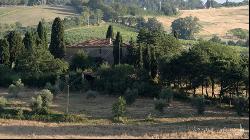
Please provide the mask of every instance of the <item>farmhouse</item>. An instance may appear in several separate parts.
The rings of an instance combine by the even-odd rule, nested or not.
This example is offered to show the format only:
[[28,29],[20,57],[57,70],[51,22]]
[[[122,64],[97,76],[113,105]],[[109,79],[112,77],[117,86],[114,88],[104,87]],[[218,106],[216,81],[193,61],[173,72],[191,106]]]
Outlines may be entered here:
[[[94,40],[89,40],[75,45],[69,46],[66,47],[66,58],[67,60],[71,60],[74,55],[79,51],[82,50],[86,52],[90,57],[96,58],[100,58],[109,63],[112,64],[114,63],[113,54],[113,41],[110,39],[92,39]],[[123,43],[122,46],[122,56],[125,56],[127,52],[127,48],[132,46],[128,45],[130,44]]]

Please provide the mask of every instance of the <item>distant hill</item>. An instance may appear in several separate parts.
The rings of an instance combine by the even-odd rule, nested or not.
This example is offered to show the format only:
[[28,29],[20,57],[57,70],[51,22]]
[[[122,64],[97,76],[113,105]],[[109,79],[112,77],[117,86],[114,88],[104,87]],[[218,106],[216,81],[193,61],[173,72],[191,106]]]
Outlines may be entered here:
[[171,17],[164,16],[158,17],[157,18],[158,20],[162,22],[166,29],[166,30],[170,31],[171,27],[171,23],[176,19],[182,17],[191,16],[195,16],[199,18],[200,19],[200,23],[203,27],[203,30],[199,33],[198,37],[209,38],[215,34],[225,39],[227,32],[228,31],[235,28],[241,28],[249,30],[249,7],[247,6],[240,6],[242,7],[238,7],[224,8],[226,7],[215,9],[209,9],[189,10],[182,10],[179,16]]
[[76,15],[77,12],[72,7],[68,6],[52,6],[54,7],[48,6],[24,6],[14,6],[12,7],[0,7],[0,23],[14,24],[15,22],[19,22],[23,25],[26,26],[35,25],[43,18],[47,21],[51,21],[56,17],[61,17],[72,16]]

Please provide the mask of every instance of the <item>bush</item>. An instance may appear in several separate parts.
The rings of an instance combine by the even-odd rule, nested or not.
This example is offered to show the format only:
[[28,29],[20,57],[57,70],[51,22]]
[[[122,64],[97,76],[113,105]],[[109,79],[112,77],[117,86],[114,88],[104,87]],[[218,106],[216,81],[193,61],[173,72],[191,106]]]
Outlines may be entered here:
[[42,105],[43,101],[42,103],[42,98],[39,94],[36,98],[32,98],[32,101],[30,106],[33,112],[40,114],[40,113],[42,109]]
[[104,65],[101,66],[98,71],[98,76],[97,83],[98,91],[103,91],[108,94],[115,95],[123,95],[128,87],[132,87],[134,81],[131,77],[135,72],[133,66],[125,64],[126,65],[117,65],[113,67],[112,68]]
[[114,116],[114,118],[117,118],[124,117],[126,112],[126,101],[123,97],[119,97],[117,102],[113,104],[112,108],[112,112]]
[[150,122],[154,121],[154,118],[151,113],[147,115],[145,119],[146,122]]
[[12,84],[13,81],[17,81],[19,78],[18,74],[11,70],[8,66],[1,64],[0,65],[0,76],[1,74],[0,79],[0,86],[8,87],[11,83]]
[[8,91],[13,97],[18,97],[20,92],[23,90],[24,86],[24,85],[21,80],[21,79],[18,80],[14,82],[14,83],[9,86]]
[[231,33],[235,36],[241,39],[247,39],[249,35],[249,31],[245,29],[240,28],[236,28],[229,31],[229,33]]
[[53,97],[53,95],[49,90],[45,89],[41,91],[39,95],[41,96],[42,100],[42,107],[44,111],[48,112],[49,107],[52,103]]
[[235,100],[235,108],[238,115],[241,116],[243,115],[243,112],[248,112],[249,110],[249,103],[248,99],[246,99],[243,97],[236,97]]
[[126,102],[128,105],[132,105],[136,100],[136,99],[138,96],[138,91],[139,90],[135,89],[132,90],[128,88],[125,93],[125,98]]
[[163,88],[160,94],[159,93],[159,98],[162,99],[166,100],[166,102],[169,106],[173,100],[174,93],[172,89],[168,88]]
[[193,102],[193,106],[195,106],[197,110],[197,113],[201,115],[202,114],[204,114],[205,110],[205,100],[204,96],[196,96],[198,97],[194,97],[192,104]]
[[158,112],[163,113],[164,112],[164,108],[166,105],[166,104],[165,100],[161,99],[159,101],[158,99],[155,103],[155,110],[160,111]]
[[36,98],[32,98],[32,102],[31,105],[32,111],[38,114],[48,114],[49,112],[49,107],[52,102],[53,98],[53,95],[49,90],[45,89],[46,90],[42,90]]
[[7,103],[7,99],[3,97],[0,97],[0,110],[4,108],[2,107],[5,107]]
[[95,91],[90,90],[86,92],[88,93],[85,94],[87,94],[86,98],[89,99],[95,99],[97,97],[98,93]]

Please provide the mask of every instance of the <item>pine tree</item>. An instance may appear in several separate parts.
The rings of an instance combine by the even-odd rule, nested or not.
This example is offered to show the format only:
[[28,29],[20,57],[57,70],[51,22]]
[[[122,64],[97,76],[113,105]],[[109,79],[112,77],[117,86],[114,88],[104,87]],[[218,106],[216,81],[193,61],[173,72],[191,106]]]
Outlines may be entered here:
[[0,64],[3,64],[8,66],[9,64],[10,55],[9,50],[9,45],[7,39],[0,39]]
[[26,49],[32,52],[36,45],[36,43],[35,34],[33,32],[29,31],[27,31],[23,40],[24,45]]
[[39,39],[40,39],[40,43],[43,47],[48,48],[47,34],[46,29],[43,23],[43,22],[40,21],[37,27],[37,31]]
[[119,31],[116,36],[116,38],[114,42],[113,54],[114,58],[114,65],[120,64],[121,63],[122,55],[122,47],[121,49],[122,45],[122,37]]
[[64,29],[63,24],[60,18],[58,16],[54,21],[52,26],[51,41],[49,48],[49,49],[51,53],[55,58],[59,58],[61,59],[65,56],[66,46],[65,48],[64,37]]
[[7,38],[9,45],[10,59],[11,67],[13,68],[16,62],[17,58],[22,52],[24,49],[24,43],[23,45],[21,34],[16,31],[14,31],[10,32],[7,36]]
[[113,39],[114,37],[113,26],[111,24],[108,28],[106,35],[106,39],[110,39],[109,38]]

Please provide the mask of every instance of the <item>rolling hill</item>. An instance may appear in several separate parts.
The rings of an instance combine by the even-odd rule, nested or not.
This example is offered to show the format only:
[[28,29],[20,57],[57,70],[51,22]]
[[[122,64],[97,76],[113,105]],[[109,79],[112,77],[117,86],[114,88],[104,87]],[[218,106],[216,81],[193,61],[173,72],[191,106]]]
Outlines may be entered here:
[[209,38],[213,35],[217,35],[225,39],[226,37],[227,31],[228,31],[235,28],[241,28],[249,30],[249,7],[247,6],[244,6],[240,7],[225,8],[212,9],[208,9],[190,10],[186,10],[180,11],[180,15],[173,17],[168,17],[164,16],[158,17],[156,18],[161,22],[162,22],[166,29],[166,30],[170,31],[171,27],[171,23],[176,19],[182,17],[191,16],[195,16],[199,18],[200,22],[200,23],[203,27],[202,31],[200,32],[198,36],[204,38]]

